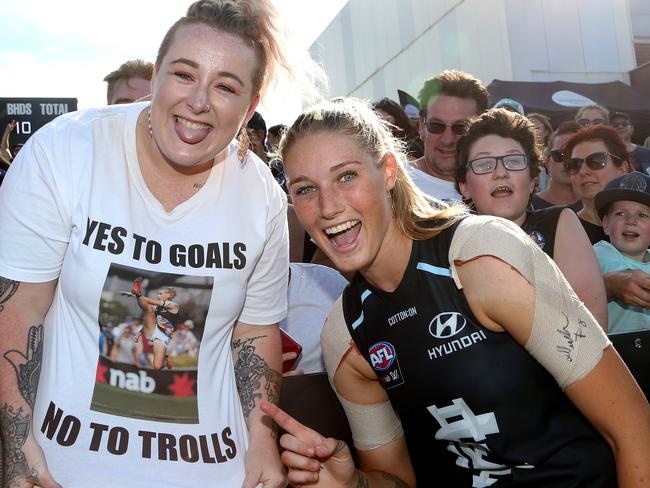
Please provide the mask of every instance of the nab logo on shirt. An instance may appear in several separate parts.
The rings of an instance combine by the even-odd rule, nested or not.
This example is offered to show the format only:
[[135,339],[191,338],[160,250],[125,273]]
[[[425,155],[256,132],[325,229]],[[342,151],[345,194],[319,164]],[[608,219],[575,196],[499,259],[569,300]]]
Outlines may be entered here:
[[391,344],[384,341],[377,343],[370,347],[369,352],[373,369],[383,371],[389,368],[392,364],[396,356],[395,347]]
[[429,331],[432,336],[439,339],[445,339],[453,336],[459,333],[465,326],[467,322],[464,316],[457,312],[444,312],[439,314],[430,322]]

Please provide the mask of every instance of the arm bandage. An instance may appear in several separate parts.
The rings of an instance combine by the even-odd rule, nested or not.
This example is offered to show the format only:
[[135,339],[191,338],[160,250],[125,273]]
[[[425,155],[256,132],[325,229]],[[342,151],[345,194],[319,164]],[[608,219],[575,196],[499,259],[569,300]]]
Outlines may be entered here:
[[360,450],[372,450],[387,444],[403,435],[402,424],[388,401],[376,404],[361,404],[348,401],[339,394],[334,383],[334,376],[343,358],[352,346],[353,341],[346,326],[342,308],[342,297],[340,297],[334,305],[324,325],[321,335],[321,348],[329,380],[346,414],[351,431],[355,447]]
[[522,275],[534,288],[534,318],[529,338],[524,347],[555,379],[562,389],[585,377],[601,359],[603,350],[611,344],[601,327],[579,299],[553,261],[514,223],[497,217],[477,216],[468,218],[459,224],[450,247],[449,256],[453,277],[459,289],[463,287],[457,275],[456,262],[465,262],[480,256],[492,256],[510,265]]

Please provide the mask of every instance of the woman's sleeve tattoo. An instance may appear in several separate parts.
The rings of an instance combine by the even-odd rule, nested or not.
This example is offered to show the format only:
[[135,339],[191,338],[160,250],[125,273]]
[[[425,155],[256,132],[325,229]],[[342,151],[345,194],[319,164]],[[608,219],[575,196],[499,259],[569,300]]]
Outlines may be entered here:
[[255,407],[257,400],[262,398],[260,390],[262,377],[266,381],[265,389],[268,397],[268,401],[277,404],[279,400],[281,380],[281,374],[269,367],[265,360],[256,353],[256,348],[252,343],[263,336],[249,338],[242,340],[237,338],[232,344],[233,350],[237,350],[234,368],[236,382],[243,410],[244,416],[248,417],[250,413]]
[[0,410],[0,424],[2,425],[3,459],[3,486],[13,487],[18,485],[18,481],[27,480],[39,483],[36,469],[30,469],[22,448],[26,441],[30,431],[31,423],[31,419],[29,415],[23,415],[22,407],[15,410],[12,406],[5,404]]
[[20,282],[12,280],[2,277],[0,277],[0,312],[4,311],[4,304],[14,295],[18,288],[20,284]]
[[24,353],[17,350],[10,350],[5,352],[3,356],[12,366],[16,373],[18,388],[22,396],[30,407],[34,408],[35,399],[37,391],[42,362],[43,348],[43,326],[41,324],[29,327],[26,349]]

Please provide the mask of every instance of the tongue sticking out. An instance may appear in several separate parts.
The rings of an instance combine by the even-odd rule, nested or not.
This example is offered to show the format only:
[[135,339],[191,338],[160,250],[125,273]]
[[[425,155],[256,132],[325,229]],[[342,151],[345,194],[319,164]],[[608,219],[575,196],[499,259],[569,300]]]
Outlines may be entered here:
[[195,144],[200,142],[206,138],[210,130],[210,126],[194,123],[184,120],[176,119],[175,128],[178,137],[184,142],[190,144]]
[[360,231],[361,225],[358,224],[353,227],[347,230],[329,237],[331,241],[335,247],[344,247],[348,246],[354,242],[358,235]]

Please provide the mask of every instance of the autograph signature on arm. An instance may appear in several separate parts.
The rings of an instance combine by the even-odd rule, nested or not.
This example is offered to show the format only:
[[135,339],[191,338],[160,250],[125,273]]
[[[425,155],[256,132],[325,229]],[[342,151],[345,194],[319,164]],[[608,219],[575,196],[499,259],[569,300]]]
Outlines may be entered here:
[[569,362],[573,362],[574,358],[573,353],[580,339],[586,337],[585,332],[587,325],[583,320],[579,320],[572,329],[570,325],[568,317],[564,313],[565,324],[560,328],[556,329],[556,332],[562,337],[563,344],[556,346],[556,350],[562,354],[564,354],[565,359]]

